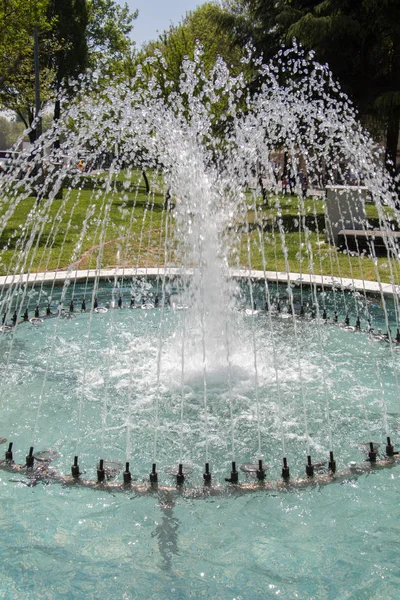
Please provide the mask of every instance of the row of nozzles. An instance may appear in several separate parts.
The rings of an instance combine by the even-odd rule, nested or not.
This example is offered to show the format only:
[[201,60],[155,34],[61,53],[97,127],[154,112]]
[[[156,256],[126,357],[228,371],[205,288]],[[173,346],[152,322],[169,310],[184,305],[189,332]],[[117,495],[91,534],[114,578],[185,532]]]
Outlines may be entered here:
[[[257,479],[262,482],[266,477],[266,471],[261,458],[249,471],[248,465],[241,466],[242,470],[253,473]],[[232,460],[231,467],[231,472],[229,477],[225,478],[225,481],[234,484],[239,484],[239,473],[236,467],[236,462]],[[184,472],[184,465],[180,463],[177,471],[174,475],[178,486],[184,484],[187,476]],[[97,471],[97,482],[102,484],[106,479],[106,470],[104,467],[104,460],[100,459]],[[373,442],[370,442],[367,460],[372,464],[377,462],[377,452]],[[71,471],[72,477],[77,480],[82,475],[78,462],[78,456],[75,456]],[[123,481],[124,485],[129,485],[132,481],[132,475],[130,471],[130,463],[126,461],[123,476]],[[307,477],[312,478],[314,475],[314,470],[315,466],[312,462],[311,456],[308,454],[305,469]],[[203,481],[205,485],[211,485],[212,479],[209,463],[207,461],[203,475]],[[34,449],[32,445],[26,458],[26,468],[31,470],[34,466]],[[156,486],[158,483],[158,475],[156,467],[156,463],[153,463],[151,472],[149,478],[151,485]],[[281,475],[284,480],[290,480],[290,472],[286,457],[284,457]],[[399,452],[394,450],[390,437],[387,437],[386,452],[386,457],[392,457]],[[332,474],[336,474],[336,462],[331,450],[329,456],[328,470]],[[8,463],[13,462],[12,442],[10,442],[4,457]]]

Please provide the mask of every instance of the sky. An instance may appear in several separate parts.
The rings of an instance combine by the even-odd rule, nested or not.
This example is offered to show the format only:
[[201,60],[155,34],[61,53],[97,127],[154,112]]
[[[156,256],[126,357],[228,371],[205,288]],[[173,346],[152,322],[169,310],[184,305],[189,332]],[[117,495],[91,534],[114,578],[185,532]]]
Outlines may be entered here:
[[[171,24],[178,25],[189,11],[193,10],[198,6],[204,3],[205,0],[126,0],[127,5],[133,13],[137,8],[139,12],[138,18],[134,22],[134,30],[131,36],[139,48],[143,42],[157,39],[159,34],[170,27]],[[120,4],[125,4],[124,0],[118,0]]]

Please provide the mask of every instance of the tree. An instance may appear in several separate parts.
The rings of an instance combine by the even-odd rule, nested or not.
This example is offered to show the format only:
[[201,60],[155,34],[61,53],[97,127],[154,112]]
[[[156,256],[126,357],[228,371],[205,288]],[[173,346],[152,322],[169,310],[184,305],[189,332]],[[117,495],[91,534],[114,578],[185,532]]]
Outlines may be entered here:
[[33,29],[37,28],[39,35],[41,91],[42,105],[51,100],[55,101],[55,118],[59,117],[61,107],[57,95],[60,85],[64,83],[64,97],[74,93],[68,83],[86,70],[87,66],[109,74],[121,67],[124,61],[130,61],[133,42],[128,37],[138,12],[130,14],[127,5],[121,6],[112,0],[8,0],[0,5],[0,34],[4,34],[0,42],[0,66],[4,67],[0,80],[0,103],[15,112],[31,130],[30,139],[34,142],[35,136],[32,126],[35,116],[34,103],[35,95],[33,57]]
[[127,63],[131,62],[134,43],[129,36],[133,29],[133,23],[139,14],[137,10],[131,13],[126,3],[122,6],[113,0],[87,0],[88,24],[86,33],[88,50],[88,60],[90,68],[102,70],[103,74],[114,75],[123,71]]
[[[48,18],[53,24],[50,34],[60,41],[60,45],[47,57],[47,67],[54,72],[53,86],[55,93],[63,82],[67,82],[70,78],[74,79],[86,69],[88,61],[88,45],[86,33],[88,26],[88,13],[86,0],[49,0],[47,11]],[[58,119],[60,115],[60,99],[55,96],[54,119]]]
[[33,30],[35,27],[41,32],[49,30],[50,24],[47,19],[47,6],[48,0],[8,0],[0,3],[0,91],[4,85],[9,85],[13,77],[26,69],[31,67],[31,59],[33,55]]
[[[250,13],[256,19],[255,36],[263,49],[270,50],[270,42],[266,45],[258,33],[261,23],[265,23],[266,40],[270,40],[272,31],[287,44],[291,44],[293,38],[297,38],[305,48],[315,50],[317,59],[321,62],[327,62],[336,78],[355,103],[364,119],[374,119],[386,133],[386,152],[387,162],[395,161],[399,135],[400,113],[400,2],[396,0],[313,0],[280,0],[276,2],[267,2],[263,0],[242,0]],[[276,26],[271,25],[275,18]]]
[[[197,47],[202,46],[202,63],[207,74],[214,66],[218,57],[222,58],[229,67],[233,75],[239,75],[245,68],[241,61],[243,54],[243,48],[236,40],[232,41],[226,28],[222,27],[220,21],[224,15],[224,11],[215,3],[209,2],[187,14],[182,23],[177,26],[172,26],[160,36],[158,40],[147,44],[143,52],[138,55],[136,63],[145,64],[145,69],[158,77],[159,86],[166,86],[166,95],[170,95],[171,88],[178,92],[180,88],[180,79],[182,71],[182,65],[186,58],[193,60]],[[153,62],[153,55],[161,56],[164,67],[161,71],[157,73],[157,61]]]

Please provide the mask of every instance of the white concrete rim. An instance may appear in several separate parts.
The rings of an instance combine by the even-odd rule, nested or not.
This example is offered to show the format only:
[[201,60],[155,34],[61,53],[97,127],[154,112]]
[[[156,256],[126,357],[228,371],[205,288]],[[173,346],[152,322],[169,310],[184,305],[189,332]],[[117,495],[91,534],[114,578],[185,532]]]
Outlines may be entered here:
[[[175,267],[157,268],[118,268],[95,270],[77,270],[53,271],[38,273],[19,274],[0,276],[0,289],[27,284],[63,284],[67,281],[88,282],[111,279],[128,278],[136,277],[161,278],[165,277],[170,278],[193,274],[193,269],[186,269]],[[400,295],[400,286],[390,283],[381,283],[375,281],[336,277],[323,275],[315,275],[307,273],[294,273],[241,269],[230,269],[227,273],[228,277],[239,279],[248,279],[271,282],[310,286],[317,286],[326,289],[338,289],[352,291],[365,292],[371,294],[382,294],[386,296]]]

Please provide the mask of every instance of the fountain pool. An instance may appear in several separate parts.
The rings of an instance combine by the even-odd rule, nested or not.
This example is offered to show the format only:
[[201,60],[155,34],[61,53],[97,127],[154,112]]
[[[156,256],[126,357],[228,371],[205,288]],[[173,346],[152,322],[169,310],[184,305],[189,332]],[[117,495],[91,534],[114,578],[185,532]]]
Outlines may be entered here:
[[[51,449],[59,455],[52,465],[60,474],[69,475],[79,437],[79,460],[83,478],[96,481],[99,456],[105,458],[110,483],[90,488],[60,485],[51,479],[4,471],[0,475],[2,538],[1,587],[5,598],[99,598],[213,598],[334,598],[396,597],[397,494],[400,490],[400,469],[375,469],[359,476],[354,472],[327,486],[287,487],[285,491],[267,490],[261,482],[252,493],[223,482],[229,473],[233,442],[237,464],[252,462],[257,454],[258,423],[268,482],[281,479],[283,433],[293,481],[305,475],[306,447],[303,412],[299,406],[299,375],[296,348],[293,343],[293,320],[284,305],[285,287],[278,288],[283,311],[251,309],[246,285],[236,288],[237,306],[232,316],[241,346],[232,349],[230,368],[216,357],[207,367],[208,423],[205,431],[203,365],[192,345],[195,336],[189,336],[183,384],[181,369],[181,326],[188,309],[180,309],[180,288],[176,281],[168,287],[171,300],[166,306],[162,340],[162,386],[157,383],[160,307],[150,306],[157,293],[158,282],[147,283],[143,293],[143,280],[124,289],[122,307],[111,308],[113,282],[98,284],[98,306],[110,308],[107,313],[76,312],[48,319],[41,305],[42,324],[20,322],[13,337],[5,333],[1,339],[2,361],[8,360],[8,376],[2,379],[3,414],[1,431],[14,441],[14,460],[21,464],[32,441],[32,423],[36,421],[35,446],[38,458],[41,450]],[[346,470],[350,460],[364,465],[370,440],[380,444],[379,453],[385,454],[385,420],[395,438],[400,424],[397,383],[394,372],[400,353],[390,351],[388,342],[372,340],[367,331],[348,331],[332,321],[322,324],[307,317],[297,319],[308,431],[317,474],[326,469],[332,435],[338,472]],[[128,455],[135,482],[147,481],[154,456],[154,405],[159,395],[157,459],[160,488],[145,495],[132,489],[107,489],[115,481],[122,481],[123,466]],[[336,306],[342,322],[344,302],[353,302],[353,294],[336,298],[328,291],[323,300],[330,316]],[[370,298],[368,310],[375,331],[386,326],[378,298]],[[206,437],[216,495],[202,486]],[[255,323],[258,354],[258,418],[256,409],[252,329]],[[183,487],[175,486],[176,465],[181,461],[188,476]],[[280,401],[279,405],[270,326],[274,328]],[[253,301],[262,306],[264,285],[255,283]],[[88,287],[76,285],[74,298],[78,307]],[[390,321],[396,317],[394,301],[386,300]],[[312,298],[310,290],[302,289],[304,306]],[[316,328],[322,333],[323,352],[321,356]],[[87,362],[86,381],[82,381],[82,361]],[[256,480],[240,471],[240,482]],[[131,308],[132,289],[136,289],[136,308]],[[232,421],[229,414],[229,397],[234,397]],[[39,408],[38,401],[45,376],[46,384]],[[141,308],[142,293],[146,294],[147,308]],[[56,308],[59,290],[52,291]],[[326,393],[329,397],[328,427]],[[301,290],[293,289],[295,299]]]
[[[7,459],[0,462],[1,536],[0,590],[5,598],[388,598],[397,596],[398,455],[391,456],[399,425],[399,355],[398,249],[396,235],[382,236],[386,259],[377,259],[372,226],[388,233],[400,223],[393,181],[379,163],[379,149],[357,122],[354,111],[327,69],[296,50],[282,51],[274,64],[254,63],[261,89],[250,98],[244,74],[233,77],[221,60],[208,72],[197,49],[193,61],[185,59],[177,93],[162,57],[153,58],[158,70],[140,70],[132,80],[94,91],[85,81],[57,124],[0,176],[3,285],[0,300],[3,321],[0,348],[2,371],[1,435]],[[368,190],[360,198],[365,221],[355,223],[350,203],[345,219],[366,238],[366,252],[338,252],[326,244],[333,224],[315,191],[351,176]],[[83,154],[93,174],[70,170]],[[158,486],[149,484],[150,471],[157,474]],[[123,470],[134,481],[122,484]],[[291,472],[281,477],[285,459]],[[211,485],[203,477],[209,465]],[[312,194],[306,198],[305,177]],[[21,210],[26,219],[16,225]]]

